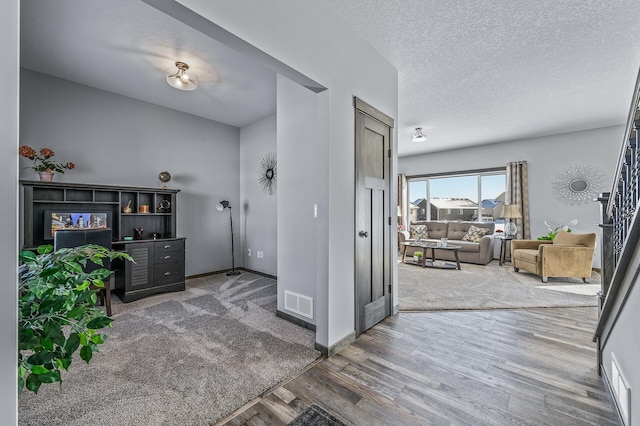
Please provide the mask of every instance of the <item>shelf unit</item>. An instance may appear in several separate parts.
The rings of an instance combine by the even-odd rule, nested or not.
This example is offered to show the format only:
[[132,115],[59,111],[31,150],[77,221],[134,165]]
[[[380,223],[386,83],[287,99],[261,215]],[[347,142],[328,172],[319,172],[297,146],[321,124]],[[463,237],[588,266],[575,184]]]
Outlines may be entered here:
[[[177,236],[176,225],[177,189],[172,189],[59,182],[21,181],[23,214],[23,247],[28,250],[44,244],[54,244],[50,229],[51,213],[106,213],[108,225],[113,231],[112,249],[125,251],[134,257],[137,263],[126,262],[114,265],[116,272],[116,292],[126,302],[159,292],[184,290],[184,261],[185,239]],[[143,239],[128,240],[135,237],[134,228],[143,228]],[[129,204],[132,213],[122,213]]]
[[[104,212],[108,214],[108,219],[113,232],[114,243],[124,242],[126,237],[134,237],[134,228],[143,228],[145,239],[150,237],[155,233],[160,234],[160,238],[176,238],[176,214],[175,210],[178,190],[156,188],[55,182],[21,181],[23,192],[23,212],[24,222],[23,245],[28,248],[53,242],[51,235],[46,235],[45,212],[50,211],[61,212],[80,212],[93,213]],[[121,213],[130,202],[132,213]],[[145,213],[140,212],[142,205],[148,206],[149,211]],[[168,209],[162,209],[161,204],[168,202]]]

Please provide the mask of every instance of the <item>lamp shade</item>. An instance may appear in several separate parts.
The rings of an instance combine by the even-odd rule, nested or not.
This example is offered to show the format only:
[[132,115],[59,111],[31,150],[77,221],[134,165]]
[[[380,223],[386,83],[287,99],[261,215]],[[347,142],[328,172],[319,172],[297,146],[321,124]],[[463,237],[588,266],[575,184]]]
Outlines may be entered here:
[[522,218],[522,215],[519,206],[514,204],[509,204],[511,205],[504,205],[503,208],[502,212],[501,217],[511,219],[518,218]]
[[226,200],[222,200],[224,201],[219,202],[216,207],[218,211],[222,211],[226,208],[231,208],[230,202]]

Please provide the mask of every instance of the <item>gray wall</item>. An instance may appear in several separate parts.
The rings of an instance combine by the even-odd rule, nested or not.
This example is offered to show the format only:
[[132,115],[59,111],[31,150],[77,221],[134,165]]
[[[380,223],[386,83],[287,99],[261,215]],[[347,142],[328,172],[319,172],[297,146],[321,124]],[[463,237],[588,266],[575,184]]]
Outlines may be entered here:
[[[262,160],[267,153],[276,153],[276,114],[246,126],[240,129],[240,196],[241,202],[239,206],[241,221],[240,232],[243,266],[252,270],[272,275],[277,275],[277,229],[276,225],[277,215],[277,189],[272,196],[266,193],[258,183],[258,171]],[[263,258],[257,258],[257,251],[263,251]],[[251,249],[251,256],[248,256],[247,249]],[[276,183],[280,177],[276,176]]]
[[[640,329],[638,325],[638,318],[640,310],[640,283],[636,277],[622,310],[608,338],[603,347],[603,356],[602,365],[610,381],[612,377],[611,360],[615,357],[619,370],[628,387],[631,387],[631,423],[626,425],[640,425],[640,365],[638,361],[640,357]],[[640,245],[636,245],[633,259],[630,264],[624,282],[628,282],[634,279],[634,275],[640,268]],[[620,299],[623,294],[617,295]]]
[[2,12],[0,16],[0,49],[5,62],[0,69],[0,190],[1,201],[0,206],[0,215],[5,226],[0,227],[0,299],[0,422],[4,425],[17,425],[17,275],[16,271],[18,243],[17,209],[18,203],[18,103],[19,87],[19,0],[10,0],[2,2]]
[[[328,88],[324,93],[315,96],[319,106],[314,124],[319,123],[318,127],[306,126],[305,130],[319,138],[319,142],[326,151],[326,157],[319,159],[323,174],[319,175],[315,184],[318,194],[327,194],[327,203],[319,206],[319,214],[327,215],[326,227],[322,228],[323,238],[315,242],[317,249],[316,268],[320,275],[307,282],[308,292],[314,292],[313,288],[321,285],[323,294],[317,294],[316,304],[319,311],[326,312],[326,317],[316,319],[316,340],[320,345],[330,346],[354,331],[354,242],[355,238],[354,211],[354,177],[355,173],[354,134],[355,116],[352,96],[357,96],[391,117],[397,117],[398,94],[397,83],[397,70],[378,53],[325,2],[278,0],[248,0],[240,2],[229,1],[179,0],[179,2],[261,50]],[[281,201],[284,189],[281,184],[278,195],[278,214],[295,209],[309,215],[309,205]],[[279,253],[278,276],[282,277],[288,269],[298,271],[299,256],[282,258],[284,253]],[[302,239],[306,230],[292,229]],[[298,143],[305,144],[306,135],[298,135]],[[278,145],[278,152],[283,168],[282,151]],[[278,217],[278,240],[282,222]],[[298,170],[300,180],[305,178],[303,171]],[[308,244],[300,246],[306,253]],[[278,125],[278,140],[282,136]]]
[[594,232],[599,235],[594,260],[594,267],[600,267],[600,249],[599,204],[593,203],[577,206],[568,205],[556,199],[553,192],[552,185],[557,175],[569,166],[580,165],[590,165],[600,170],[604,176],[600,192],[609,191],[618,158],[618,146],[624,135],[624,126],[622,125],[522,140],[400,158],[398,162],[399,172],[409,176],[422,174],[479,169],[505,166],[510,161],[527,161],[529,168],[529,190],[531,235],[533,239],[548,233],[544,221],[554,224],[566,224],[573,219],[578,219],[578,225],[572,228],[574,232],[583,233]]
[[[63,175],[56,174],[55,180],[62,181],[159,187],[158,173],[167,169],[174,177],[168,186],[182,190],[178,195],[178,234],[187,238],[186,251],[186,274],[191,275],[231,268],[231,249],[228,211],[219,212],[214,208],[221,199],[229,200],[234,207],[239,205],[240,132],[238,128],[154,105],[27,70],[23,70],[21,88],[20,144],[30,144],[34,148],[51,147],[61,161],[73,161],[77,167]],[[37,179],[37,175],[30,169],[25,168],[20,171],[22,179]],[[240,224],[240,211],[233,208],[234,221]],[[241,247],[236,244],[236,259],[240,259]],[[27,167],[31,162],[22,158],[22,166]],[[176,97],[186,93],[176,91]]]
[[[278,117],[277,124],[279,163],[279,186],[278,201],[280,208],[278,214],[278,309],[291,315],[297,316],[311,323],[316,323],[318,312],[326,318],[326,307],[316,301],[316,292],[319,287],[326,289],[327,274],[325,269],[327,236],[326,232],[328,199],[324,178],[327,174],[327,149],[315,132],[308,130],[317,128],[317,95],[282,76],[278,76],[277,91],[277,101]],[[301,316],[285,308],[284,291],[289,291],[314,299],[314,318]],[[314,206],[317,206],[318,217],[314,217]]]

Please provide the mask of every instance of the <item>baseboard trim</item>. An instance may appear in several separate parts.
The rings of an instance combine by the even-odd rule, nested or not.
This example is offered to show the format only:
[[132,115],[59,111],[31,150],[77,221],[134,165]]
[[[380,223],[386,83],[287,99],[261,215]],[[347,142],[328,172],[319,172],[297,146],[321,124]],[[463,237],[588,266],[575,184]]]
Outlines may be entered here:
[[334,344],[329,347],[326,347],[316,342],[315,347],[316,350],[320,351],[323,356],[329,357],[333,356],[341,350],[355,341],[355,331],[353,331],[347,335],[343,338]]
[[239,267],[241,268],[235,268],[237,269],[252,273],[258,275],[273,279],[277,280],[277,277],[278,276],[265,273],[258,271],[253,270],[243,267]]
[[[198,278],[227,273],[233,269],[224,269],[222,270],[214,271],[198,274],[186,276],[185,279],[191,279]],[[235,269],[259,275],[277,280],[277,276],[272,275],[257,271],[252,270],[242,267],[235,268]]]
[[316,333],[316,325],[301,319],[292,315],[286,313],[276,309],[276,316],[280,318],[284,319],[299,326],[310,330]]
[[621,426],[626,426],[623,420],[623,416],[621,412],[616,398],[611,387],[610,382],[606,370],[601,363],[600,368],[602,375],[601,376],[606,388],[610,395],[612,401],[615,408],[615,411],[617,415],[618,424]]

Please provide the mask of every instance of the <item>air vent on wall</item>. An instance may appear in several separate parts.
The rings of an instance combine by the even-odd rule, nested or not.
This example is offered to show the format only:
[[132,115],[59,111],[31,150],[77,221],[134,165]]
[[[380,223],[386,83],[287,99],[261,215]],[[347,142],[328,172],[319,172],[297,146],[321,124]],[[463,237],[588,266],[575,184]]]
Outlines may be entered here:
[[313,298],[285,290],[285,309],[292,312],[308,318],[313,319]]
[[625,425],[630,425],[630,402],[631,400],[630,389],[626,383],[620,370],[615,358],[612,353],[612,361],[611,363],[612,369],[610,381],[611,387],[622,418]]

